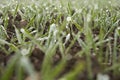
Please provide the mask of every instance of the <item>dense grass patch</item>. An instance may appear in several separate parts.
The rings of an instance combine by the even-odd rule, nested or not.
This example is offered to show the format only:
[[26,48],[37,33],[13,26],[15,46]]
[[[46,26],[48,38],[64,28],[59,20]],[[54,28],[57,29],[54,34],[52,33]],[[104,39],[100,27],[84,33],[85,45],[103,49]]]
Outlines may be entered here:
[[120,71],[119,66],[120,68],[120,48],[120,11],[119,0],[107,0],[103,1],[97,0],[65,0],[67,1],[61,0],[52,0],[48,1],[40,0],[17,0],[19,1],[13,0],[7,1],[0,1],[0,59],[0,80],[118,80],[120,79],[119,75]]

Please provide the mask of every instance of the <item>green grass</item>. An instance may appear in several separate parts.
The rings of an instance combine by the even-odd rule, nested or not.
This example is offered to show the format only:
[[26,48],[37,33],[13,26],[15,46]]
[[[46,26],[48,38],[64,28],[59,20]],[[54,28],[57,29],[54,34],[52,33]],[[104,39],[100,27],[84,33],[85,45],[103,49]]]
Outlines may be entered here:
[[[31,77],[31,80],[56,80],[59,74],[63,71],[69,60],[73,59],[74,57],[79,59],[83,56],[84,60],[77,60],[76,66],[73,66],[73,70],[68,71],[66,74],[61,76],[58,80],[76,80],[76,76],[83,73],[86,69],[88,75],[86,76],[88,80],[94,80],[94,74],[92,65],[95,63],[91,59],[92,56],[95,56],[95,60],[97,60],[102,70],[99,71],[99,73],[106,73],[112,70],[113,74],[117,76],[120,72],[119,70],[120,64],[119,54],[120,52],[120,28],[119,30],[120,24],[120,11],[119,0],[107,0],[103,1],[97,0],[65,0],[67,1],[61,0],[50,0],[53,2],[41,0],[31,0],[33,1],[25,0],[21,0],[17,1],[13,0],[7,1],[1,1],[0,8],[0,12],[4,14],[0,18],[0,22],[3,21],[0,25],[0,55],[3,51],[7,55],[14,53],[5,66],[0,62],[0,80],[9,80],[13,74],[16,76],[16,80],[23,80],[26,74]],[[36,70],[30,60],[30,57],[33,53],[33,51],[36,46],[45,54],[44,59],[42,65],[40,65],[41,69],[38,73]],[[13,23],[18,11],[22,18],[22,19],[28,21],[27,25],[25,25],[20,28]],[[12,38],[8,40],[9,34],[8,35],[9,19],[9,14],[12,14],[13,18],[10,22],[14,24],[11,27],[15,30],[14,34]],[[54,55],[57,55],[57,51],[61,54],[61,59],[57,65],[53,65]],[[76,47],[75,43],[81,47],[81,49],[77,49],[75,54],[72,47]],[[36,74],[37,72],[41,79],[36,79]],[[72,18],[70,20],[67,21],[68,18]],[[9,48],[4,47],[7,45]],[[106,64],[112,64],[109,66]],[[1,60],[3,58],[0,56]],[[70,54],[73,53],[74,55]]]

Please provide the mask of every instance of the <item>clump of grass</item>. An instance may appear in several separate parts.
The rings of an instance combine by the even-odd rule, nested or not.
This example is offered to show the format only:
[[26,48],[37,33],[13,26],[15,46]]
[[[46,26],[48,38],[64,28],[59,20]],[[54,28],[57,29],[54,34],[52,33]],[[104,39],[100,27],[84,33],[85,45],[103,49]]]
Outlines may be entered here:
[[[120,79],[118,75],[119,73],[119,56],[119,45],[120,41],[119,40],[120,33],[119,28],[120,26],[119,1],[109,0],[104,1],[94,0],[88,0],[62,1],[64,0],[56,1],[52,0],[44,2],[43,0],[40,1],[38,0],[31,1],[25,0],[25,4],[22,0],[20,1],[11,0],[10,2],[6,1],[2,2],[0,9],[1,9],[0,16],[0,74],[0,80],[27,80],[25,79],[32,80],[78,80],[82,79],[89,80],[99,80],[99,75],[105,74],[111,79],[118,80]],[[104,77],[104,75],[100,77]]]

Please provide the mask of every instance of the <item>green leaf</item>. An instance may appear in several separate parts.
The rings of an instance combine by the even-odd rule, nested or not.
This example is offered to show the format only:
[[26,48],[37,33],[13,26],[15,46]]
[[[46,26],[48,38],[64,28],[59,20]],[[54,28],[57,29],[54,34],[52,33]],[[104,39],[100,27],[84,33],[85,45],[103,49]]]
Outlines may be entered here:
[[4,27],[1,25],[0,26],[0,38],[5,40],[8,36],[6,31]]
[[20,45],[22,42],[22,40],[21,35],[19,30],[15,27],[15,30],[18,42]]
[[74,68],[75,69],[71,71],[65,75],[60,79],[58,80],[76,80],[76,76],[81,73],[82,73],[83,69],[84,71],[84,66],[85,66],[84,62],[80,62],[82,63],[78,63]]

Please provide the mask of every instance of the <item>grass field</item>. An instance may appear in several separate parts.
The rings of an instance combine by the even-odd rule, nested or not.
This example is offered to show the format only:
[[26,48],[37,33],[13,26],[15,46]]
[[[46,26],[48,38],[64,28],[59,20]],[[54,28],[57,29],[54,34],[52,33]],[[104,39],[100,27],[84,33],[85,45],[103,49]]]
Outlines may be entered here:
[[120,80],[120,34],[120,0],[65,0],[25,0],[5,0],[0,2],[0,80]]

